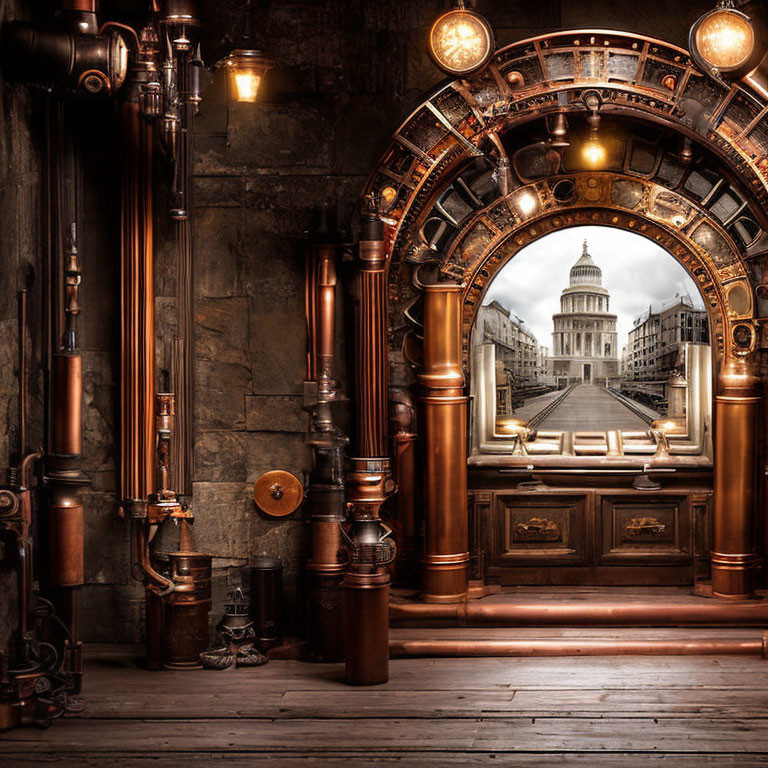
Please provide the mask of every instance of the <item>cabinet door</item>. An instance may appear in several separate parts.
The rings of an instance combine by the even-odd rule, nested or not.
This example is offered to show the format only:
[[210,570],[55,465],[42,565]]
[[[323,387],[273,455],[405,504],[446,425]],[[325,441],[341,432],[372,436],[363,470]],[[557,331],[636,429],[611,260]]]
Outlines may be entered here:
[[644,496],[621,494],[601,495],[599,501],[601,542],[598,555],[599,565],[657,565],[661,564],[680,565],[692,563],[692,539],[691,508],[688,495],[652,494]]
[[492,558],[494,565],[502,566],[525,565],[582,565],[587,563],[590,508],[588,495],[560,494],[534,495],[501,493],[496,496],[493,537]]

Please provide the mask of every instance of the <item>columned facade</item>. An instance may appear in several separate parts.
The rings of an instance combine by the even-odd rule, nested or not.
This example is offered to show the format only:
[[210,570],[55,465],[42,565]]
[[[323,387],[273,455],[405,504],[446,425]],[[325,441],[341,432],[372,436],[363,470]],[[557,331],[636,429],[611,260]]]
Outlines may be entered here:
[[571,269],[569,286],[562,291],[560,302],[560,312],[553,315],[553,348],[552,369],[557,386],[562,387],[579,383],[605,384],[608,378],[618,376],[618,348],[616,326],[616,315],[610,313],[610,296],[602,284],[602,272],[592,259],[585,239],[581,256]]

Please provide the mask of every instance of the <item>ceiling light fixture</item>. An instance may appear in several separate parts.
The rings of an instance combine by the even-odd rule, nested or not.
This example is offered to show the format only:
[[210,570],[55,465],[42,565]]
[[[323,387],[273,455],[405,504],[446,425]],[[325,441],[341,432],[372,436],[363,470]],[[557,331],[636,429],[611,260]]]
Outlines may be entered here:
[[494,34],[491,25],[484,17],[472,10],[467,9],[464,0],[458,0],[454,8],[440,16],[433,24],[429,34],[429,51],[437,66],[449,74],[457,76],[466,76],[481,69],[488,62],[495,48]]
[[604,145],[600,140],[599,131],[601,120],[599,113],[601,102],[599,94],[594,91],[589,91],[584,94],[583,100],[584,104],[589,111],[588,119],[589,129],[589,136],[582,149],[582,155],[584,159],[591,167],[596,168],[602,167],[605,163],[607,155],[606,149]]

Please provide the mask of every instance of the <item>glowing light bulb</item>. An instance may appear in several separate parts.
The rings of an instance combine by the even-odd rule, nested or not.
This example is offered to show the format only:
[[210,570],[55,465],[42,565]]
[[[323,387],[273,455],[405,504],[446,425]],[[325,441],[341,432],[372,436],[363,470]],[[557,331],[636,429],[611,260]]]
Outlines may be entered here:
[[391,205],[396,198],[397,192],[395,188],[391,186],[385,186],[381,191],[381,197],[386,206]]
[[217,67],[226,69],[231,82],[234,98],[239,102],[252,103],[256,101],[261,83],[264,75],[275,64],[262,56],[260,51],[249,49],[235,49],[228,56],[217,63]]
[[738,69],[747,63],[753,53],[755,45],[755,36],[753,27],[747,15],[730,8],[721,8],[707,14],[697,21],[692,30],[691,39],[691,50],[712,70],[725,73]]
[[494,46],[493,32],[488,22],[480,15],[464,9],[454,9],[440,16],[433,25],[429,37],[430,51],[437,65],[448,73],[456,75],[466,75],[482,67],[488,60],[493,52]]
[[238,102],[255,102],[257,97],[259,86],[262,78],[249,71],[235,72],[233,74]]
[[534,213],[538,206],[538,200],[536,196],[530,192],[527,191],[522,193],[515,199],[515,203],[523,216],[527,217]]
[[605,163],[607,154],[604,146],[596,135],[592,135],[584,145],[582,152],[583,157],[587,163],[593,167],[600,167]]

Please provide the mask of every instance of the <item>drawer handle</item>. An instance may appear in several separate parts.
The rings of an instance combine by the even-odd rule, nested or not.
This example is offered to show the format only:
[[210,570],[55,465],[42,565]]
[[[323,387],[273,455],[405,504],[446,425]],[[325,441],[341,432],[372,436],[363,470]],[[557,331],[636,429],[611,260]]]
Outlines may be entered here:
[[638,517],[630,519],[625,525],[624,530],[624,538],[630,540],[644,540],[664,535],[666,531],[667,526],[654,517]]
[[516,523],[515,528],[516,537],[520,540],[534,542],[545,542],[558,541],[562,538],[560,528],[556,522],[547,518],[539,517],[532,517],[526,522],[520,521]]

